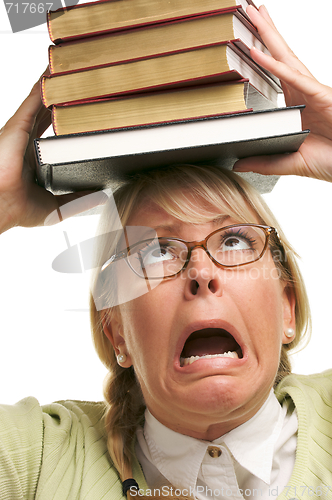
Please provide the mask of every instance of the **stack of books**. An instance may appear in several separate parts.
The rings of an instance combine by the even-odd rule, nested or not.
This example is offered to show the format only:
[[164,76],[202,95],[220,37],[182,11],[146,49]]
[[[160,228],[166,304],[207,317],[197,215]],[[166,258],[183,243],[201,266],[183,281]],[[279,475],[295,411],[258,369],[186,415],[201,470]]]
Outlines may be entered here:
[[191,119],[244,111],[273,108],[277,106],[278,92],[282,92],[278,82],[259,68],[251,59],[249,48],[253,45],[262,50],[266,50],[256,30],[247,19],[244,9],[250,0],[242,0],[243,6],[230,5],[236,0],[207,0],[161,2],[157,0],[112,0],[79,5],[67,11],[50,12],[48,16],[48,26],[51,39],[57,44],[49,47],[49,63],[51,75],[42,79],[42,90],[43,102],[47,107],[52,106],[54,132],[60,135]]
[[[278,94],[282,92],[279,81],[261,68],[250,57],[250,47],[255,46],[261,50],[268,52],[254,27],[244,12],[252,0],[172,0],[165,2],[158,0],[109,0],[77,5],[68,9],[61,9],[48,13],[48,26],[51,39],[55,44],[49,48],[50,75],[42,78],[42,98],[45,106],[52,108],[53,127],[57,138],[41,139],[36,141],[39,181],[55,191],[100,187],[144,166],[161,166],[172,162],[217,160],[228,167],[238,158],[250,154],[264,154],[297,149],[305,136],[301,131],[300,108],[277,109]],[[61,165],[61,174],[55,176],[49,165]],[[293,136],[283,143],[279,140],[281,135]],[[64,164],[70,165],[64,175]],[[60,175],[62,179],[59,184],[55,179]]]

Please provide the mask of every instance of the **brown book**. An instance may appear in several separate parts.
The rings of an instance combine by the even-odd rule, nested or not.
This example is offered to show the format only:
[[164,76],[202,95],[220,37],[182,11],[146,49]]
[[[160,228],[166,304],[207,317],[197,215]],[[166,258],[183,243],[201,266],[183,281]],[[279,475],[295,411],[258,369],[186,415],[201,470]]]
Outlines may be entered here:
[[141,58],[180,50],[233,40],[234,44],[249,56],[249,48],[253,46],[264,52],[269,52],[262,42],[257,31],[241,13],[241,9],[235,7],[219,12],[193,18],[188,18],[166,23],[134,29],[122,32],[86,38],[76,41],[49,46],[49,64],[51,73],[57,73]]
[[274,104],[257,91],[247,80],[205,86],[193,87],[176,91],[162,92],[157,92],[125,98],[114,98],[72,105],[53,106],[52,113],[54,131],[57,135],[61,135],[147,125],[173,122],[245,111],[250,109],[255,110],[274,108]]
[[86,100],[147,91],[153,91],[242,79],[249,79],[253,86],[273,102],[277,103],[277,92],[281,90],[255,63],[248,58],[232,44],[227,43],[191,50],[120,64],[114,64],[46,76],[42,80],[42,98],[46,107],[56,104],[72,103],[76,101]]
[[139,26],[198,15],[239,5],[245,10],[248,5],[253,5],[252,0],[132,0],[110,0],[106,1],[91,2],[48,12],[47,21],[51,40],[56,43],[98,34],[119,30],[127,29]]

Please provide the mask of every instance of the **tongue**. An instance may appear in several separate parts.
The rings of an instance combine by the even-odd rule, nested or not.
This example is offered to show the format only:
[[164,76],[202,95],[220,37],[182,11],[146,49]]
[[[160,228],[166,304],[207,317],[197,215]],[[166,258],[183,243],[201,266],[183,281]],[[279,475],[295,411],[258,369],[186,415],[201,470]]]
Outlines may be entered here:
[[203,356],[209,354],[222,354],[229,351],[236,351],[239,347],[234,338],[217,336],[211,336],[213,337],[204,338],[204,337],[191,340],[187,341],[185,345],[181,356],[186,358],[192,356]]

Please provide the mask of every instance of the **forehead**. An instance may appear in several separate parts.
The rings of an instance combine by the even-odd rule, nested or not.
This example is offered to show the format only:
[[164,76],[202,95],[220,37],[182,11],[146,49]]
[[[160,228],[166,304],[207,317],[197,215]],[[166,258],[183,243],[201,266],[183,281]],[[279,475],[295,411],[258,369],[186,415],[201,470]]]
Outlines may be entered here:
[[232,209],[229,204],[220,197],[218,201],[218,207],[204,200],[184,193],[181,197],[176,197],[176,199],[171,199],[163,203],[164,206],[150,199],[146,199],[140,202],[129,218],[127,225],[151,227],[155,229],[159,228],[164,229],[171,228],[173,232],[182,227],[188,225],[201,225],[208,224],[215,228],[234,223],[243,223],[247,222],[255,223],[259,222],[258,217],[247,207],[243,210]]
[[201,204],[196,204],[195,209],[196,214],[191,213],[191,214],[185,212],[185,207],[175,209],[171,210],[167,210],[150,200],[140,205],[129,218],[128,225],[143,225],[155,228],[162,227],[171,227],[176,228],[183,225],[201,224],[221,221],[229,216],[225,211],[221,211],[214,207],[206,208],[203,203]]

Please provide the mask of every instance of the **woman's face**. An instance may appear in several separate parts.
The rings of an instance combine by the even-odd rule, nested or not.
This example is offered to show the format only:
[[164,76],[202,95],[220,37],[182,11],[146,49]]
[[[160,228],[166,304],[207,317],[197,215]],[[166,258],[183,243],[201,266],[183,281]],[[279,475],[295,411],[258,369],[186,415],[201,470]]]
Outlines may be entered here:
[[[106,334],[111,337],[117,353],[126,353],[127,359],[123,366],[133,366],[141,387],[147,407],[158,420],[173,430],[202,439],[213,440],[251,418],[263,404],[272,388],[278,368],[282,343],[291,342],[283,335],[287,328],[295,328],[293,296],[279,279],[272,257],[268,249],[260,260],[234,270],[218,268],[202,248],[195,248],[186,269],[176,277],[162,282],[150,292],[120,306]],[[153,205],[149,205],[132,216],[128,225],[142,225],[154,228],[159,236],[178,237],[187,241],[200,241],[217,228],[240,222],[227,217],[210,222],[196,225],[182,222]],[[219,354],[236,350],[239,357],[201,357],[205,354]],[[184,365],[180,357],[200,356],[193,363]]]

